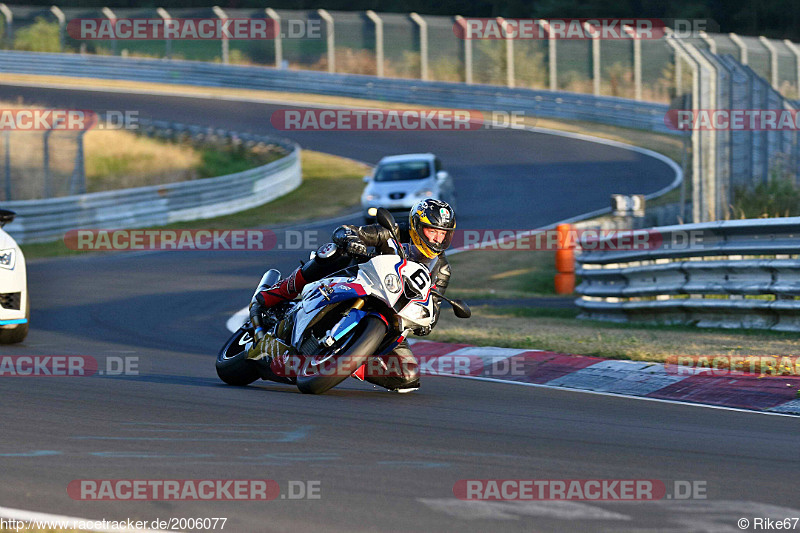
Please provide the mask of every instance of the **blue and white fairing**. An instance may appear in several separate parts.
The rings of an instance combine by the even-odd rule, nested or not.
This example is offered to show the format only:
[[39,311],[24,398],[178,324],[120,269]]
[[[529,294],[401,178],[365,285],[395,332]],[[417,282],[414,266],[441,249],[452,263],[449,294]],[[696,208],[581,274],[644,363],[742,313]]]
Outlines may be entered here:
[[[415,328],[432,325],[434,313],[433,300],[431,296],[431,278],[427,267],[422,264],[401,258],[397,255],[379,255],[360,265],[356,277],[331,277],[306,285],[301,294],[301,301],[297,308],[292,337],[292,345],[298,346],[308,325],[323,307],[343,301],[364,297],[378,298],[395,311],[400,318],[404,335]],[[371,311],[353,310],[331,329],[331,336],[343,335],[345,328],[352,326]]]

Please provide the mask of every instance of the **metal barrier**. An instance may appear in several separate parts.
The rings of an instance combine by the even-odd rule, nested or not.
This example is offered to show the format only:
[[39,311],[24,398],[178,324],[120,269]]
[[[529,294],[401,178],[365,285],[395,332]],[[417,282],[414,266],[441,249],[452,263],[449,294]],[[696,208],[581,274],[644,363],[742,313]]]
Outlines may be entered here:
[[674,324],[693,324],[704,327],[753,328],[800,332],[800,217],[774,219],[741,220],[661,227],[586,241],[577,259],[579,266],[576,273],[583,280],[576,290],[582,296],[575,302],[583,311],[579,317],[622,322],[631,321]]
[[58,239],[71,229],[104,229],[149,227],[226,215],[264,204],[297,188],[301,183],[300,147],[294,143],[280,139],[156,121],[140,121],[143,133],[157,134],[168,137],[190,132],[230,137],[249,143],[276,144],[286,148],[288,155],[265,165],[230,175],[168,184],[93,193],[46,199],[4,202],[2,207],[17,212],[17,219],[5,228],[19,243]]
[[421,82],[417,80],[380,78],[373,76],[336,74],[308,71],[292,71],[263,67],[184,61],[130,58],[103,56],[0,51],[0,73],[44,74],[62,76],[128,80],[187,85],[306,93],[465,109],[519,111],[542,117],[587,121],[673,134],[679,133],[667,126],[664,119],[669,106],[625,99],[564,92],[442,82]]

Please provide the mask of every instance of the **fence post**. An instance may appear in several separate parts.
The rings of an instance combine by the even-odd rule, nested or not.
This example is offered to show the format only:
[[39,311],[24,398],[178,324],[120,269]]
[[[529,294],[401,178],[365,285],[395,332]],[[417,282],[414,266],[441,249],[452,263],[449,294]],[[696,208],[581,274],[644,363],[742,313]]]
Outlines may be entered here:
[[[701,157],[702,159],[700,136],[700,131],[692,129],[691,134],[692,158],[692,222],[698,222],[701,220],[702,208],[701,201],[703,189]],[[698,70],[698,66],[687,53],[679,39],[678,39],[669,31],[665,42],[674,50],[676,65],[683,59],[687,62],[692,71],[692,109],[695,114],[699,108],[700,86]]]
[[623,28],[625,32],[633,38],[634,77],[635,94],[635,98],[638,102],[642,100],[642,75],[641,52],[641,40],[638,34],[634,28],[625,24]]
[[548,63],[549,89],[552,91],[558,91],[557,76],[557,55],[556,40],[549,23],[544,19],[540,19],[536,22],[548,33]]
[[410,15],[411,19],[419,26],[420,36],[420,46],[421,80],[428,80],[428,44],[427,23],[420,15],[413,11]]
[[13,48],[13,14],[9,7],[4,3],[0,3],[0,12],[4,16],[5,20],[6,29],[6,33],[5,37],[8,48]]
[[318,9],[317,12],[320,17],[326,22],[326,38],[327,50],[328,72],[333,74],[335,71],[335,43],[334,24],[334,20],[327,10],[323,9]]
[[794,43],[788,39],[786,39],[783,41],[787,48],[794,54],[796,61],[796,84],[797,92],[796,97],[800,99],[800,48]]
[[739,60],[742,64],[747,65],[748,63],[748,49],[746,44],[740,36],[734,33],[729,33],[729,36],[734,43],[736,44],[740,51],[740,56]]
[[374,23],[375,27],[376,43],[375,42],[376,52],[376,57],[377,77],[384,77],[384,55],[383,22],[381,18],[372,10],[367,10],[366,13],[367,17]]
[[591,35],[592,47],[592,64],[593,92],[594,96],[600,96],[601,90],[601,67],[600,63],[601,59],[600,52],[600,32],[595,30],[594,26],[588,22],[584,22],[584,29]]
[[281,19],[278,13],[272,8],[265,8],[265,13],[273,22],[274,38],[273,36],[275,51],[275,64],[276,68],[282,68],[282,45],[281,24],[280,26]]
[[461,15],[456,15],[455,18],[456,22],[461,26],[464,36],[463,40],[464,44],[465,81],[466,84],[473,84],[473,78],[472,41],[469,26],[466,20]]
[[43,135],[43,172],[44,176],[43,191],[43,198],[50,198],[52,194],[50,179],[49,150],[49,137],[53,130],[51,129],[46,129]]
[[159,16],[163,19],[165,31],[164,30],[165,44],[165,56],[167,59],[171,59],[171,39],[167,37],[167,33],[166,28],[171,25],[170,21],[171,17],[167,11],[164,8],[160,7],[156,10]]
[[5,129],[4,134],[4,146],[5,152],[4,157],[5,183],[6,201],[12,200],[11,177],[11,166],[10,143],[10,130]]
[[711,52],[716,55],[717,53],[717,46],[715,41],[706,32],[702,30],[698,32],[699,37],[705,42],[707,43]]
[[[222,51],[221,49],[222,56],[222,60],[223,64],[229,64],[229,41],[227,33],[224,29],[222,33],[221,43]],[[223,24],[223,29],[225,26],[225,21],[229,18],[222,8],[218,6],[213,6],[212,10],[217,17],[221,20]]]
[[[717,200],[718,196],[716,158],[716,146],[717,138],[716,131],[712,130],[705,133],[710,137],[707,153],[703,153],[705,166],[703,180],[703,202],[706,207],[702,221],[719,220],[721,206]],[[700,89],[699,85],[701,69],[701,65],[708,69],[710,74],[708,79],[709,89],[709,101],[707,105],[707,109],[717,109],[717,81],[718,73],[716,68],[693,44],[685,43],[686,50],[697,62],[698,69],[696,73],[698,81],[698,90]]]
[[86,193],[85,163],[84,154],[84,135],[88,130],[85,129],[80,131],[76,139],[76,154],[73,172],[71,179],[70,190],[70,194],[82,194]]
[[101,11],[102,11],[103,15],[107,17],[111,23],[111,24],[114,29],[114,36],[112,39],[112,53],[115,57],[118,53],[118,45],[116,37],[116,23],[117,17],[111,9],[107,7],[103,7]]
[[778,89],[779,80],[778,71],[778,56],[777,49],[771,41],[764,36],[759,36],[759,41],[766,47],[769,52],[770,58],[770,84],[776,89]]
[[507,20],[499,16],[497,19],[502,31],[505,43],[506,55],[506,81],[509,88],[515,88],[515,78],[514,55],[513,38],[508,26]]
[[59,35],[60,51],[64,53],[65,43],[65,30],[66,18],[62,10],[53,4],[50,9],[51,13],[57,18],[59,26]]

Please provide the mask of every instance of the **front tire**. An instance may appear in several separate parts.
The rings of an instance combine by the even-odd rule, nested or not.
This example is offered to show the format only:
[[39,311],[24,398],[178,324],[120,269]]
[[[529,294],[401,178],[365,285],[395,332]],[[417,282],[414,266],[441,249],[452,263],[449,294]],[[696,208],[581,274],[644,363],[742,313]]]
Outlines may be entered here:
[[216,371],[221,380],[230,385],[237,386],[245,386],[261,378],[253,361],[247,359],[247,344],[253,341],[252,332],[249,324],[245,324],[230,337],[218,354],[216,362]]
[[374,316],[367,316],[347,342],[351,345],[341,353],[325,363],[325,367],[336,369],[331,374],[297,375],[297,386],[300,391],[307,394],[322,394],[342,382],[363,364],[370,355],[374,355],[374,351],[379,347],[387,331],[387,327],[382,320]]

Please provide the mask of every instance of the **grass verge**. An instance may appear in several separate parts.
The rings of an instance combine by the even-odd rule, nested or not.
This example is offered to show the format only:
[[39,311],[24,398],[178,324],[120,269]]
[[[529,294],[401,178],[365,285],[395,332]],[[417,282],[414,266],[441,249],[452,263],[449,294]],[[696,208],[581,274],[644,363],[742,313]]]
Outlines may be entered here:
[[790,333],[750,330],[702,329],[686,326],[658,326],[627,324],[616,324],[586,320],[575,320],[578,311],[573,309],[553,309],[510,307],[494,308],[484,306],[473,309],[473,317],[468,320],[458,319],[445,308],[436,328],[426,340],[465,343],[478,345],[537,349],[565,353],[620,359],[663,362],[668,355],[795,355],[800,352],[800,341],[796,334]]

